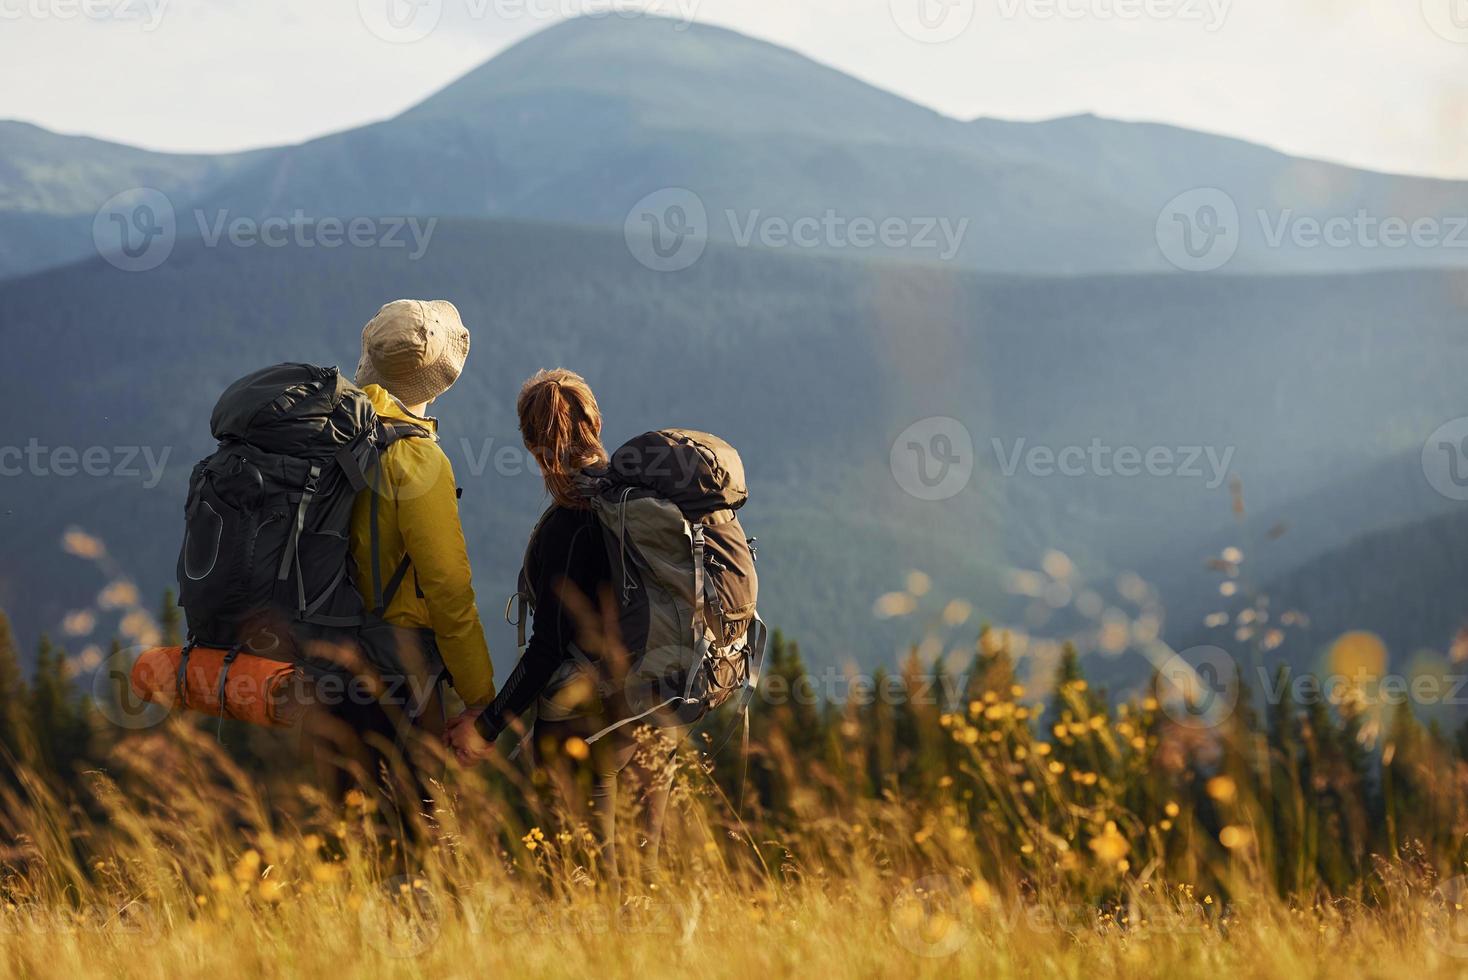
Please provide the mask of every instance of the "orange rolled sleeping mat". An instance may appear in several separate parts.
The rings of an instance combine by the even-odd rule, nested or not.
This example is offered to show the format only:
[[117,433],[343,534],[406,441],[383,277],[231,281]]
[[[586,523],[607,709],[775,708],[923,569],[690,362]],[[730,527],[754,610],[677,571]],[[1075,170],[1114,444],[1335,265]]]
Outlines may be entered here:
[[242,653],[229,660],[227,650],[197,647],[190,650],[183,671],[183,698],[179,700],[180,670],[184,660],[183,647],[147,649],[138,659],[131,670],[130,681],[133,692],[139,698],[170,707],[181,707],[206,714],[269,727],[289,727],[292,723],[289,694],[294,668],[287,663]]

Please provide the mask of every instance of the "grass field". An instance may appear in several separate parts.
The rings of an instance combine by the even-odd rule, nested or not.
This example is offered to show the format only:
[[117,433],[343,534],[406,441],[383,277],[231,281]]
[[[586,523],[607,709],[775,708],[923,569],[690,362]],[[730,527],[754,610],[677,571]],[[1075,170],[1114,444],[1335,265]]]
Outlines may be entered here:
[[[7,975],[27,977],[482,976],[708,977],[887,976],[1450,976],[1468,973],[1468,937],[1454,880],[1415,844],[1383,859],[1353,887],[1282,895],[1265,863],[1270,847],[1258,802],[1217,776],[1204,791],[1232,820],[1219,835],[1205,830],[1191,806],[1163,800],[1154,819],[1124,806],[1136,787],[1062,775],[1065,767],[1014,717],[1015,703],[995,698],[939,723],[964,754],[930,800],[918,803],[890,791],[865,799],[833,789],[820,769],[787,773],[796,788],[783,815],[758,809],[742,821],[695,748],[684,748],[662,871],[654,880],[640,873],[636,840],[622,840],[627,885],[609,887],[572,793],[564,805],[525,804],[556,795],[511,766],[449,775],[420,847],[404,859],[372,798],[353,795],[345,815],[311,802],[310,793],[240,770],[209,734],[181,721],[126,741],[107,772],[88,774],[85,794],[64,802],[40,778],[22,773],[4,801],[8,849],[0,858],[0,960]],[[1110,728],[1088,730],[1069,750],[1110,737]],[[779,745],[765,745],[765,757],[795,764]]]

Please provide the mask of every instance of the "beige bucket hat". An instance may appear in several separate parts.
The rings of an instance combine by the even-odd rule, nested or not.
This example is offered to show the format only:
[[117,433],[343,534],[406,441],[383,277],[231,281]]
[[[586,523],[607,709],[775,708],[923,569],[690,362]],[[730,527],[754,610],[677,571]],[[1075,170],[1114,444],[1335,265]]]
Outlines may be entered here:
[[401,299],[385,304],[362,331],[361,356],[355,379],[359,386],[378,384],[408,406],[429,402],[449,389],[462,372],[470,347],[470,336],[454,304],[443,300],[426,301]]

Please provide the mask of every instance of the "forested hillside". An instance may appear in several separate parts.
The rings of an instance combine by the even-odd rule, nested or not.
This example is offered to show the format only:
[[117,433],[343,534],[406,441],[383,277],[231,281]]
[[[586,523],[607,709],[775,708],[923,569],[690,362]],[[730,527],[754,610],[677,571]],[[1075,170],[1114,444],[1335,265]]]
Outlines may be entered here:
[[[721,432],[744,451],[755,492],[746,523],[761,540],[768,616],[802,638],[813,663],[886,662],[905,644],[904,629],[872,620],[872,603],[916,567],[996,621],[1022,618],[1030,600],[1010,595],[1007,569],[1034,566],[1048,549],[1061,549],[1104,594],[1118,571],[1137,569],[1174,597],[1216,588],[1202,562],[1232,528],[1226,476],[1243,475],[1256,511],[1289,510],[1292,501],[1335,487],[1315,509],[1339,508],[1302,549],[1306,557],[1377,526],[1373,512],[1348,503],[1371,490],[1346,480],[1378,461],[1411,451],[1458,408],[1465,349],[1462,275],[1424,272],[1341,278],[1132,277],[1056,281],[996,277],[920,265],[839,261],[714,246],[693,269],[667,276],[638,265],[620,234],[510,223],[442,223],[419,262],[401,250],[207,247],[182,244],[159,270],[130,276],[99,260],[0,286],[0,316],[12,339],[5,367],[10,398],[37,407],[14,437],[17,445],[92,447],[144,447],[152,453],[131,458],[132,475],[32,474],[7,480],[3,522],[7,553],[26,556],[5,566],[0,605],[15,611],[26,647],[74,608],[89,606],[104,580],[58,546],[63,530],[77,525],[105,541],[115,570],[154,594],[172,579],[186,471],[210,449],[208,409],[229,381],[258,365],[296,358],[354,368],[359,328],[385,300],[406,294],[453,298],[475,335],[467,374],[440,404],[445,447],[455,461],[486,619],[495,621],[542,497],[536,478],[514,453],[513,392],[534,368],[561,363],[585,373],[603,398],[610,441],[673,422]],[[972,442],[973,475],[951,499],[927,502],[907,493],[894,475],[893,443],[912,423],[933,417],[960,419]],[[1121,476],[1103,462],[1068,476],[1033,451],[1100,446],[1168,449],[1177,472]],[[1392,518],[1400,521],[1444,504],[1423,479]],[[494,643],[503,666],[511,654],[508,632],[497,626]]]

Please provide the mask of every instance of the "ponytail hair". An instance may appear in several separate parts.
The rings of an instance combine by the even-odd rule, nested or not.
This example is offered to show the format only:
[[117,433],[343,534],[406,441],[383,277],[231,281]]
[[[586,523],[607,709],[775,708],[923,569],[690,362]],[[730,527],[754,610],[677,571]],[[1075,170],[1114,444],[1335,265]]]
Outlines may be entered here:
[[517,400],[517,412],[522,440],[541,468],[547,490],[558,505],[574,509],[586,509],[589,505],[575,490],[575,478],[582,469],[607,463],[607,455],[601,440],[602,420],[599,407],[589,385],[580,375],[562,368],[539,371],[524,383]]

